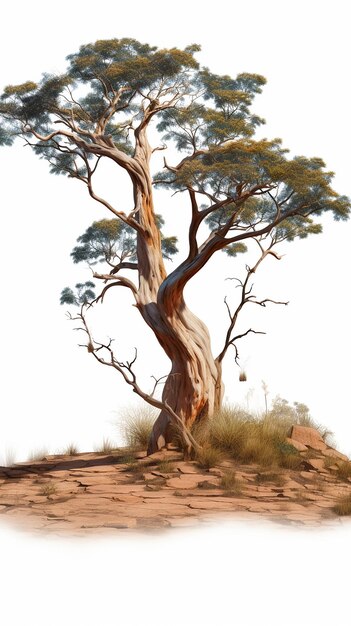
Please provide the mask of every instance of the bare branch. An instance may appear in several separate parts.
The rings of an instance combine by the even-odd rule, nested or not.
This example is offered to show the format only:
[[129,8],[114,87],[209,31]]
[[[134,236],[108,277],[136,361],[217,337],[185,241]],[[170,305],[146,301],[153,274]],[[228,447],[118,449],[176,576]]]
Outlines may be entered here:
[[[84,305],[82,305],[78,318],[82,321],[84,329],[88,337],[88,343],[84,345],[99,363],[111,367],[120,373],[123,377],[126,383],[131,386],[134,392],[149,404],[154,407],[164,411],[168,414],[174,426],[179,433],[184,443],[185,448],[190,455],[191,450],[199,451],[201,447],[196,441],[189,430],[185,425],[183,421],[175,412],[166,401],[158,400],[151,395],[143,391],[139,386],[134,372],[132,367],[137,358],[137,351],[135,348],[135,355],[131,362],[121,362],[117,360],[111,347],[112,340],[105,344],[94,341],[88,326],[84,313]],[[108,361],[97,353],[104,349],[109,355]]]
[[[281,257],[274,251],[271,249],[275,242],[272,241],[268,248],[264,249],[259,238],[256,237],[255,240],[259,247],[261,253],[257,261],[253,267],[246,265],[246,275],[245,280],[242,281],[237,278],[233,278],[230,280],[237,280],[239,284],[235,286],[241,288],[241,297],[238,305],[234,313],[232,313],[227,302],[227,298],[225,297],[224,302],[228,312],[230,323],[226,335],[223,348],[217,358],[220,363],[222,361],[230,345],[233,345],[233,341],[241,337],[240,335],[233,339],[232,338],[232,333],[237,322],[242,309],[248,303],[253,303],[265,307],[268,302],[287,305],[289,303],[272,300],[268,298],[260,301],[256,301],[256,296],[252,294],[253,286],[253,282],[250,286],[250,279],[263,261],[268,255],[273,255],[278,261]],[[238,355],[236,355],[235,360],[238,361]]]
[[[137,288],[133,282],[125,277],[119,276],[117,281],[108,286],[123,286],[129,288],[133,293],[136,299],[138,292]],[[116,279],[114,275],[108,274],[101,274],[94,272],[92,277],[99,279],[107,281]],[[104,293],[99,297],[103,297]],[[104,291],[106,291],[106,287]]]

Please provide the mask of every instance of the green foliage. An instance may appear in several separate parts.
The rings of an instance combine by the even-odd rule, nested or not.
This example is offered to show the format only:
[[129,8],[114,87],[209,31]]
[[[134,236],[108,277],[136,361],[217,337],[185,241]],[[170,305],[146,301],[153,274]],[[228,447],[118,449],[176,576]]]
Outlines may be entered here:
[[97,298],[93,290],[94,286],[94,283],[90,281],[86,281],[85,283],[77,283],[75,287],[75,293],[71,288],[67,287],[62,290],[60,300],[60,305],[65,304],[79,306],[86,304]]
[[[40,80],[6,86],[0,98],[0,145],[10,145],[17,136],[27,141],[38,156],[48,162],[51,173],[76,179],[89,186],[102,157],[123,166],[135,158],[134,167],[128,171],[132,180],[139,163],[138,150],[140,135],[152,120],[165,141],[174,145],[181,156],[177,165],[166,165],[154,178],[154,185],[170,189],[174,193],[191,191],[206,203],[202,209],[213,238],[218,236],[223,243],[222,248],[230,258],[246,251],[244,238],[270,235],[272,244],[321,233],[320,217],[328,211],[337,220],[347,220],[351,206],[349,198],[337,194],[332,187],[333,173],[327,170],[322,159],[297,156],[291,158],[279,139],[256,139],[255,132],[265,122],[252,109],[255,96],[261,93],[266,78],[254,73],[241,73],[234,77],[212,73],[207,67],[201,67],[194,56],[201,48],[194,43],[182,50],[177,48],[159,49],[131,38],[114,38],[85,44],[67,58],[67,70],[60,75],[44,74]],[[73,262],[107,263],[114,274],[118,264],[137,261],[136,231],[117,219],[94,222],[80,238],[72,253]],[[177,239],[171,236],[165,237],[161,230],[163,223],[160,216],[154,216],[160,230],[163,255],[168,260],[177,252]],[[76,304],[92,297],[86,289],[78,294],[67,287],[61,294],[62,302]]]
[[[137,240],[135,231],[119,219],[104,219],[93,223],[77,240],[81,245],[75,246],[71,254],[74,263],[86,261],[93,265],[104,261],[114,268],[117,268],[120,263],[127,262],[134,263],[137,259],[136,253],[137,247]],[[169,237],[165,237],[161,230],[161,245],[164,258],[169,259],[178,252],[177,245],[177,238],[173,236]],[[156,221],[159,228],[163,227],[164,221],[160,215],[156,215]]]

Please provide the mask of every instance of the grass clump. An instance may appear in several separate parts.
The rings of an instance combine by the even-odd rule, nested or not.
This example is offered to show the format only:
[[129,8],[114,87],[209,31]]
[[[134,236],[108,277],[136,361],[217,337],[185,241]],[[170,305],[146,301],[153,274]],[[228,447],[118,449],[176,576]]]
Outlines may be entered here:
[[16,462],[16,455],[15,451],[11,448],[7,448],[5,452],[4,466],[9,468],[14,466]]
[[104,438],[102,442],[99,446],[95,447],[94,450],[95,452],[102,453],[106,454],[111,452],[116,449],[116,447],[109,438]]
[[337,474],[338,478],[345,480],[349,478],[351,478],[351,461],[344,461],[342,462],[338,462],[338,467]]
[[63,452],[64,455],[73,456],[79,453],[79,451],[77,447],[74,443],[71,442],[71,443],[67,445]]
[[49,453],[47,449],[46,448],[42,448],[31,452],[28,460],[31,462],[33,462],[45,460],[45,458]]
[[43,485],[40,491],[40,494],[46,496],[54,495],[57,491],[57,488],[55,484],[53,483],[47,483]]
[[150,407],[143,408],[136,408],[123,412],[120,427],[120,429],[123,439],[127,446],[136,449],[146,449],[148,445],[152,430],[157,414],[155,410]]
[[205,445],[204,447],[196,452],[195,460],[200,467],[207,470],[219,464],[223,458],[223,453],[217,448],[209,445]]
[[284,485],[286,481],[284,477],[280,474],[277,472],[267,472],[265,473],[261,473],[256,475],[255,480],[256,484],[260,485],[268,483],[273,483],[278,487],[280,487]]
[[333,509],[336,514],[340,516],[342,516],[351,515],[351,494],[348,495],[343,497],[334,505]]
[[301,457],[298,451],[285,440],[290,436],[292,426],[299,423],[305,425],[316,427],[309,415],[306,405],[296,403],[292,407],[284,400],[276,397],[271,410],[259,415],[254,415],[238,407],[225,406],[208,424],[206,430],[200,431],[202,438],[200,442],[221,451],[234,459],[246,464],[255,463],[264,467],[281,467],[294,470],[301,465]]
[[209,426],[209,444],[225,452],[235,459],[244,463],[256,463],[265,467],[279,466],[294,469],[300,464],[300,457],[298,451],[285,441],[291,428],[291,422],[284,417],[280,420],[275,416],[268,414],[260,417],[254,416],[240,409],[225,407],[212,421]]
[[226,492],[226,495],[237,495],[241,494],[242,490],[242,485],[240,480],[238,480],[234,471],[227,471],[221,478],[220,484],[220,488]]
[[158,472],[167,474],[168,473],[173,473],[171,472],[175,471],[175,464],[168,460],[162,460],[164,461],[159,461],[157,464],[157,470]]

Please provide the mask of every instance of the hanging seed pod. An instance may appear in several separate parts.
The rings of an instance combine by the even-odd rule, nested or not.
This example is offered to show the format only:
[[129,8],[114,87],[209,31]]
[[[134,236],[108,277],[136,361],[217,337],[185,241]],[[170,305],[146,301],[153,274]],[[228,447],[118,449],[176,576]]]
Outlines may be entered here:
[[247,377],[245,372],[243,371],[241,371],[239,375],[239,381],[241,382],[245,382],[247,381]]

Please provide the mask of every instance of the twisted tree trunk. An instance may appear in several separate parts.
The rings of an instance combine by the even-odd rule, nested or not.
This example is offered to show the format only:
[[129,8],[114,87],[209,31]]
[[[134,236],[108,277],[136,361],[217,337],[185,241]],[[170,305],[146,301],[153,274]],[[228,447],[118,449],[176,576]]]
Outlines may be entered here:
[[[206,327],[186,306],[183,300],[181,307],[173,310],[171,316],[167,315],[164,307],[159,303],[154,310],[157,314],[157,322],[154,327],[154,331],[158,339],[171,361],[172,366],[163,390],[162,400],[169,405],[182,420],[187,428],[191,428],[195,421],[205,419],[213,414],[214,410],[220,406],[223,393],[220,368],[214,359],[211,350],[210,337]],[[173,432],[171,419],[167,411],[161,411],[155,423],[149,444],[148,453],[150,454],[161,448],[171,441]],[[148,323],[151,327],[150,318]]]
[[[212,354],[210,336],[205,324],[188,309],[183,298],[184,281],[180,280],[182,273],[175,272],[167,276],[163,263],[158,231],[154,222],[152,196],[141,193],[137,196],[140,209],[140,219],[151,235],[147,237],[140,237],[138,248],[139,284],[137,306],[144,320],[153,331],[158,341],[171,361],[172,366],[163,390],[162,400],[172,408],[188,428],[197,420],[203,419],[213,414],[214,410],[220,406],[223,393],[220,364],[216,362]],[[158,417],[154,426],[148,449],[149,455],[172,441],[172,420],[169,414],[163,410]]]
[[[137,237],[137,250],[139,282],[137,300],[137,306],[144,320],[153,331],[158,341],[171,361],[172,367],[163,390],[162,399],[178,416],[189,429],[195,421],[212,415],[215,409],[220,407],[223,394],[220,363],[215,361],[211,349],[210,335],[205,324],[188,309],[184,301],[183,292],[186,283],[198,270],[189,258],[168,276],[165,270],[161,248],[160,234],[156,224],[153,202],[152,187],[149,163],[151,152],[146,135],[146,127],[141,126],[136,134],[136,146],[135,159],[142,168],[137,178],[132,177],[134,188],[135,218],[142,228]],[[148,454],[152,453],[169,443],[172,437],[172,419],[167,411],[162,410],[155,423],[149,443]],[[206,262],[205,256],[200,262],[200,266]]]

